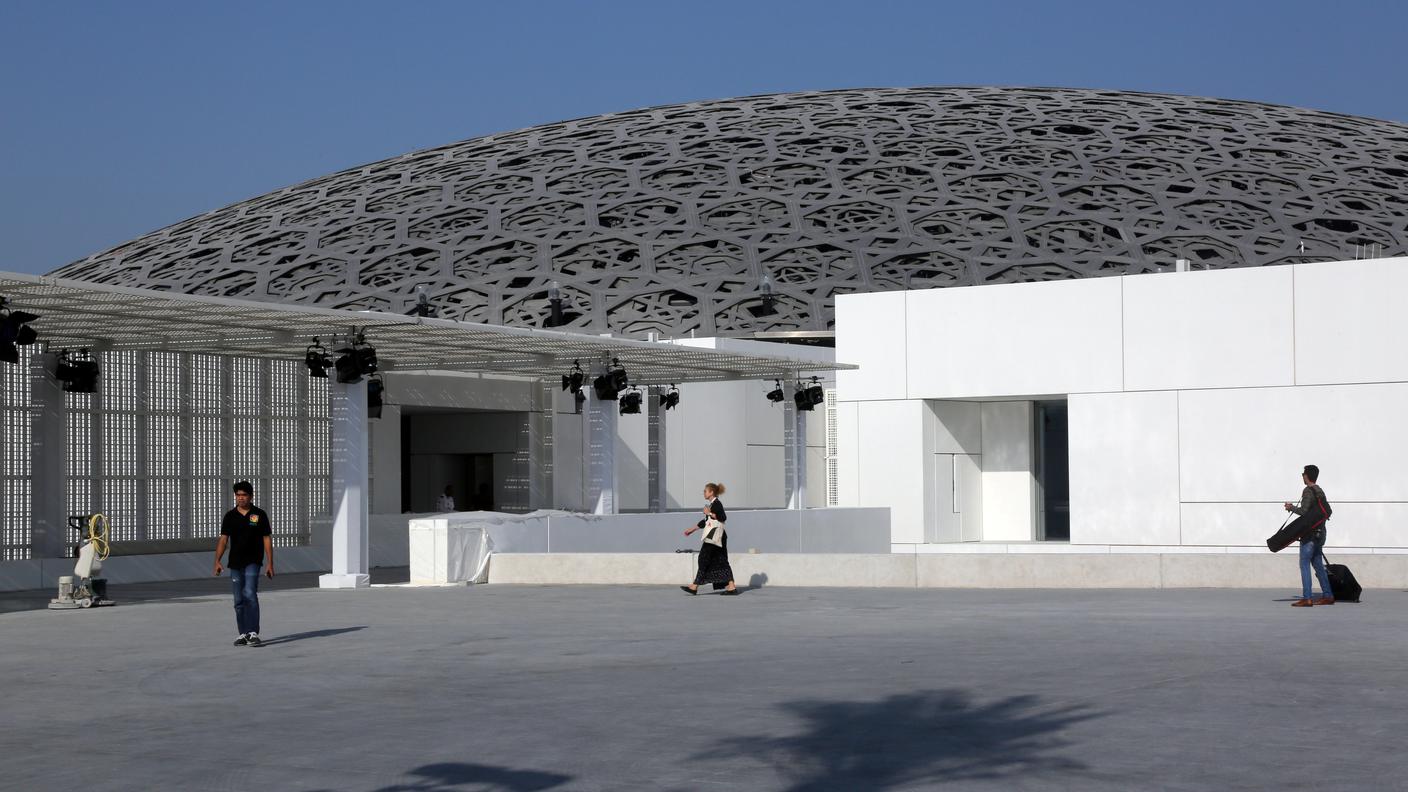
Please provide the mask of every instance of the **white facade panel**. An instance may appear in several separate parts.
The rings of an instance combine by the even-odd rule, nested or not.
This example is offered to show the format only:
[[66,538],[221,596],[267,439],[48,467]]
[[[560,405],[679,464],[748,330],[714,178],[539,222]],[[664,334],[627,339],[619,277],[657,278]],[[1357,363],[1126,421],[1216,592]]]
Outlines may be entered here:
[[[1280,503],[1183,503],[1184,543],[1188,545],[1220,546],[1243,546],[1265,550],[1265,541],[1281,526],[1287,515]],[[1346,547],[1363,548],[1367,547],[1400,548],[1408,547],[1408,534],[1401,529],[1408,521],[1408,503],[1337,503],[1331,498],[1334,513],[1327,530],[1327,550]],[[1294,545],[1280,552],[1292,565],[1299,545]]]
[[[1028,541],[1034,538],[1035,480],[1033,475],[1032,402],[1015,401],[982,404],[982,487],[983,541]],[[896,537],[895,542],[907,541]]]
[[860,365],[860,370],[837,371],[837,386],[840,398],[846,401],[906,398],[905,316],[906,293],[900,292],[840,295],[836,301],[836,361]]
[[1230,270],[1153,274],[1124,277],[1124,390],[1153,390],[1294,385],[1295,341],[1294,335],[1292,269],[1288,267],[1259,267]]
[[782,404],[771,402],[766,399],[766,394],[772,387],[772,383],[745,382],[747,383],[734,383],[734,392],[730,397],[736,402],[738,411],[746,415],[749,442],[758,445],[775,445],[780,447],[783,443],[784,409]]
[[1344,262],[1326,262],[1294,266],[1297,384],[1312,384],[1408,381],[1408,310],[1404,310],[1404,299],[1408,292],[1408,257]]
[[931,481],[929,471],[933,463],[933,453],[926,448],[924,431],[926,407],[923,402],[903,400],[864,402],[858,404],[858,505],[890,508],[893,541],[897,543],[924,542],[926,523],[926,492]]
[[649,439],[647,407],[643,404],[641,414],[620,416],[617,425],[618,443],[616,447],[617,483],[616,497],[618,510],[639,510],[649,508],[649,479],[648,475],[649,453]]
[[902,345],[892,338],[887,343],[893,348],[907,346],[908,397],[928,399],[994,397],[1120,390],[1122,381],[1121,358],[1121,278],[927,290],[907,292],[907,343]]
[[1178,414],[1178,394],[1171,392],[1076,394],[1068,399],[1071,544],[1130,544],[1175,545],[1180,542]]
[[1408,502],[1408,476],[1404,476],[1403,449],[1408,446],[1408,383],[1392,384],[1191,391],[1180,394],[1180,455],[1182,499],[1191,502],[1280,502],[1298,499],[1302,486],[1298,477],[1305,463],[1321,467],[1321,482],[1331,501]]
[[[723,501],[731,508],[734,503],[752,508],[782,508],[786,506],[784,494],[784,455],[782,446],[770,446],[748,445],[747,450],[747,466],[745,475],[723,480],[729,490]],[[718,480],[725,477],[721,475],[711,480]],[[811,486],[810,476],[807,486]]]

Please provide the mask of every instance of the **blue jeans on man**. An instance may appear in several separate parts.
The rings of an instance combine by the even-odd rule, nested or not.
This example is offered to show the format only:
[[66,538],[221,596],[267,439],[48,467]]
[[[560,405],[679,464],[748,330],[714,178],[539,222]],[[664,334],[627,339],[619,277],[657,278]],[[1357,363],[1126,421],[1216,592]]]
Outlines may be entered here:
[[1312,583],[1311,572],[1312,566],[1324,597],[1332,599],[1333,595],[1324,564],[1322,550],[1324,539],[1308,539],[1302,541],[1300,545],[1300,558],[1299,563],[1303,587],[1302,598],[1307,599],[1312,598]]
[[261,568],[259,564],[251,564],[241,568],[230,568],[229,572],[232,583],[234,599],[234,607],[240,636],[259,632],[259,623],[260,615],[258,597],[258,583]]

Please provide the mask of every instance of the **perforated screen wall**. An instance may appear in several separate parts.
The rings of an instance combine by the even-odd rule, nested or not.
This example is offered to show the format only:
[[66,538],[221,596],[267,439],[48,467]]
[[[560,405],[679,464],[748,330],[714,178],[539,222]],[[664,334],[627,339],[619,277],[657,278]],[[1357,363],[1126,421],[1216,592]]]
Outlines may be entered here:
[[[231,483],[244,478],[255,484],[256,502],[270,513],[278,546],[307,545],[314,526],[328,523],[330,507],[330,449],[327,380],[311,379],[297,362],[222,357],[202,354],[146,351],[109,351],[96,355],[102,372],[98,394],[65,393],[68,416],[68,473],[67,514],[102,512],[109,517],[113,541],[206,538],[218,536],[221,516],[232,505]],[[0,532],[5,560],[30,557],[31,430],[33,418],[28,365],[0,364],[0,405],[5,423],[0,438]]]

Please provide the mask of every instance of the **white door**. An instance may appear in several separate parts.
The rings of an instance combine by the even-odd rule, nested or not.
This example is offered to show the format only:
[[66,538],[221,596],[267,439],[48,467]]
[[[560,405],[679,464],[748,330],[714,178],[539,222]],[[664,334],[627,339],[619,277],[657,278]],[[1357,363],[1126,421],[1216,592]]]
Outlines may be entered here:
[[955,477],[957,471],[954,454],[935,454],[932,488],[934,508],[934,512],[929,522],[926,540],[931,543],[961,542],[961,524]]

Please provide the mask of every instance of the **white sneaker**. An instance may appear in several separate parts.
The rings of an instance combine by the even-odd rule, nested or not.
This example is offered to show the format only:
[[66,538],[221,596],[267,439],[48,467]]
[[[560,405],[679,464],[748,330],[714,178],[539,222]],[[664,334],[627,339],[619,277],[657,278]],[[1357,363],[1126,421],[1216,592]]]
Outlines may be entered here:
[[257,633],[251,632],[246,637],[246,645],[251,646],[261,646],[262,643]]

